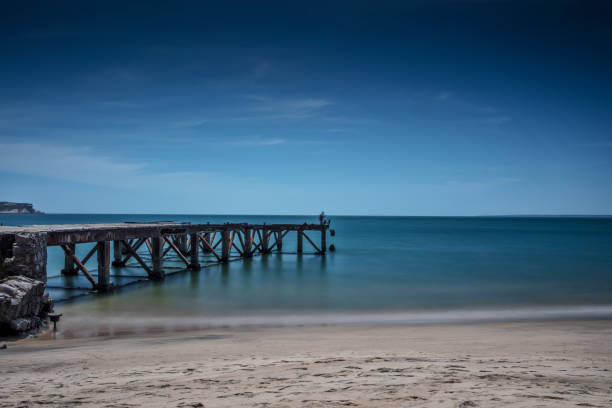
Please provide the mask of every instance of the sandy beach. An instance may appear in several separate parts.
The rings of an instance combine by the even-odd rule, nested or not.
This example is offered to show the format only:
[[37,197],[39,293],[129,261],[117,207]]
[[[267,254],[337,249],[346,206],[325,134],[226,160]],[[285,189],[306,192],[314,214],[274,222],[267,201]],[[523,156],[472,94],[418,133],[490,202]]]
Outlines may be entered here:
[[206,330],[107,337],[103,336],[69,339],[36,338],[7,343],[8,348],[0,351],[0,375],[3,393],[1,407],[57,406],[150,407],[334,407],[338,406],[391,407],[433,406],[438,407],[480,407],[503,406],[543,407],[610,407],[612,403],[612,320],[537,322],[357,327],[310,327]]

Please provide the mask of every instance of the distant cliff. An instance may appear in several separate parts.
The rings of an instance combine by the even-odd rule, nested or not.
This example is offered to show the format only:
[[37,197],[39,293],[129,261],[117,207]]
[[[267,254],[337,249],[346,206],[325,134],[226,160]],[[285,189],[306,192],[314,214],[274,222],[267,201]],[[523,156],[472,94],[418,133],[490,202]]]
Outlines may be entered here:
[[28,214],[42,214],[42,212],[34,209],[33,204],[27,203],[22,203],[4,202],[0,201],[0,213]]

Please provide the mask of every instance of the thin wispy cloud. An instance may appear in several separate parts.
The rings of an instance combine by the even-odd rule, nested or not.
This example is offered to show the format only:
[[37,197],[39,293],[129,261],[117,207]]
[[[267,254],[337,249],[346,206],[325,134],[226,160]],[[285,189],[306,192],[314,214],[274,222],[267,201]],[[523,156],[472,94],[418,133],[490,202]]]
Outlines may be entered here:
[[487,123],[495,125],[500,125],[509,121],[510,121],[510,118],[505,116],[501,117],[494,117],[485,119],[484,122]]
[[284,138],[275,138],[254,137],[250,138],[245,138],[225,143],[236,146],[249,147],[260,147],[285,146],[311,146],[334,145],[341,144],[341,142],[336,140],[326,140],[308,139],[296,138],[292,139]]
[[172,123],[172,126],[179,128],[185,128],[200,127],[210,123],[214,121],[210,119],[193,119],[191,120],[182,120],[176,121]]
[[104,81],[108,82],[110,81],[114,83],[126,83],[141,82],[149,80],[154,80],[154,76],[145,69],[140,67],[135,67],[117,66],[108,68],[85,77],[88,81],[97,84]]
[[492,125],[500,125],[508,122],[512,119],[502,113],[499,109],[489,105],[483,105],[469,101],[464,98],[449,91],[441,91],[435,96],[436,101],[445,101],[443,107],[454,106],[458,112],[462,112],[470,117],[458,122],[471,123],[476,123]]
[[250,95],[246,98],[254,102],[250,108],[253,111],[262,112],[268,115],[273,115],[280,118],[305,118],[320,114],[323,109],[331,105],[332,102],[323,98],[290,98],[284,99],[258,95]]
[[115,161],[107,157],[96,154],[90,147],[71,147],[36,143],[8,142],[0,142],[0,170],[10,172],[68,180],[94,184],[107,184],[117,176],[133,175],[146,167],[145,163],[129,163]]
[[521,179],[513,177],[494,177],[496,178],[471,180],[452,180],[430,183],[417,183],[411,184],[411,186],[425,189],[433,191],[454,192],[478,192],[485,191],[521,182]]
[[216,107],[214,112],[210,110],[181,119],[172,121],[170,126],[178,128],[186,128],[199,127],[210,123],[231,124],[241,123],[274,122],[280,123],[314,119],[315,118],[319,121],[346,123],[347,124],[353,120],[364,121],[357,118],[353,119],[333,116],[327,110],[333,103],[327,99],[323,98],[302,97],[296,98],[277,98],[259,95],[248,95],[237,98],[242,104],[236,103],[229,109],[223,106]]
[[40,40],[51,40],[72,38],[77,37],[81,34],[77,31],[65,30],[36,30],[25,33],[24,37],[29,39]]
[[498,177],[494,178],[481,180],[468,181],[464,180],[451,180],[442,184],[442,185],[447,186],[457,187],[476,188],[489,188],[508,184],[517,183],[521,181],[519,178],[511,177]]
[[577,144],[577,146],[591,148],[612,148],[612,141],[603,141],[601,142],[590,142]]
[[352,132],[353,130],[353,129],[346,127],[334,127],[330,128],[324,129],[325,132],[334,133],[343,133]]
[[490,106],[480,106],[472,105],[475,110],[480,112],[487,113],[494,113],[498,112],[498,109],[495,108]]
[[439,92],[436,96],[435,99],[442,101],[448,100],[452,95],[452,93],[448,91],[441,91],[443,92]]
[[116,101],[108,101],[98,102],[98,105],[103,108],[116,109],[140,109],[152,106],[148,103],[129,101],[122,101],[118,100]]
[[[216,174],[211,172],[191,172],[187,171],[179,172],[159,172],[152,170],[147,163],[139,162],[120,161],[101,154],[90,147],[74,147],[62,145],[52,145],[39,143],[15,142],[0,142],[0,171],[94,185],[113,187],[151,187],[157,185],[176,184],[179,179],[183,184],[194,183],[200,185],[204,182],[215,180]],[[175,177],[180,174],[180,178]]]
[[[354,117],[335,115],[325,115],[320,117],[316,117],[318,122],[334,125],[347,126],[363,126],[379,124],[382,122],[378,119],[365,116],[359,117]],[[345,130],[349,130],[348,128],[344,128]]]
[[260,79],[266,77],[270,72],[272,68],[272,64],[266,60],[256,60],[252,62],[252,69],[250,74],[250,78],[255,79]]
[[234,142],[230,142],[230,144],[240,146],[255,147],[259,147],[274,146],[286,144],[286,140],[281,138],[252,138],[250,139],[244,139],[238,140]]

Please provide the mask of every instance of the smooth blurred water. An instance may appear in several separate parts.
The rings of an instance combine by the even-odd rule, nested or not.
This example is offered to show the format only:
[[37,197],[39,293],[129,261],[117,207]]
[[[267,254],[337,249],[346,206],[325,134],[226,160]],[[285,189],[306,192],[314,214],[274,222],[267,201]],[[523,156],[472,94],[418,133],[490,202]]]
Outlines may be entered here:
[[[207,268],[197,272],[185,271],[168,277],[161,283],[146,282],[119,289],[112,294],[88,296],[71,303],[57,306],[99,316],[164,316],[243,317],[247,316],[393,313],[472,310],[506,310],[554,307],[612,306],[612,218],[489,217],[332,217],[331,227],[336,230],[336,236],[327,238],[338,250],[323,257],[310,254],[274,254]],[[0,223],[7,225],[85,223],[170,220],[198,223],[248,222],[287,223],[317,222],[316,216],[206,216],[184,215],[84,215],[80,214],[16,215],[0,214]],[[49,248],[48,276],[57,276],[63,265],[63,254],[58,247]],[[52,277],[48,285],[73,285],[87,287],[89,283],[83,278]],[[141,268],[112,269],[114,274],[146,275]],[[295,234],[289,234],[284,241],[284,252],[295,252]],[[165,262],[170,271],[179,271],[183,266],[177,260]],[[54,298],[64,298],[70,293],[52,289],[51,293]],[[88,251],[89,245],[80,245],[77,252],[82,256]],[[113,278],[117,282],[131,282],[135,278]],[[313,233],[314,242],[319,244],[319,237]]]

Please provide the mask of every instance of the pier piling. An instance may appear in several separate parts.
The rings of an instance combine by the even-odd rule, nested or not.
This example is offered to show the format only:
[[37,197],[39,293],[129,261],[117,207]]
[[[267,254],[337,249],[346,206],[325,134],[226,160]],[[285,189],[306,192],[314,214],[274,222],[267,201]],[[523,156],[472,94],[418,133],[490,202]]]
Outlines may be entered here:
[[221,261],[224,262],[228,262],[230,255],[231,246],[230,241],[230,232],[227,228],[222,231],[222,242]]
[[253,230],[247,227],[244,230],[244,256],[247,257],[252,257],[253,237]]
[[151,254],[153,266],[152,274],[151,278],[156,279],[164,279],[164,272],[162,266],[163,248],[162,239],[159,237],[152,237],[151,240]]
[[323,255],[326,251],[327,244],[326,243],[326,229],[322,229],[321,232],[321,246],[320,250]]
[[300,229],[298,229],[297,234],[297,253],[300,254],[303,252],[303,231]]
[[61,272],[62,275],[68,276],[72,276],[77,275],[78,272],[72,255],[75,251],[75,244],[66,244],[70,249],[71,253],[65,251],[64,258],[64,267]]
[[270,232],[264,227],[263,229],[262,227],[261,240],[261,252],[265,254],[270,252],[269,249],[269,242]]
[[279,252],[283,251],[282,250],[283,244],[283,232],[281,231],[279,231],[275,233],[276,235],[276,245]]
[[117,240],[113,240],[113,259],[112,266],[116,267],[120,267],[125,265],[122,261],[122,256],[124,252],[123,253],[124,250],[121,241]]
[[190,236],[190,267],[192,270],[196,270],[200,269],[199,258],[199,237],[197,233],[191,233]]
[[112,285],[110,279],[110,241],[102,241],[97,243],[98,276],[98,281],[96,287],[98,290],[105,291],[111,288]]

